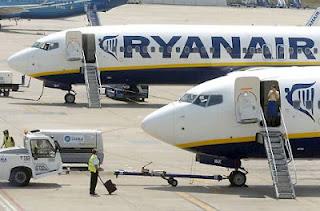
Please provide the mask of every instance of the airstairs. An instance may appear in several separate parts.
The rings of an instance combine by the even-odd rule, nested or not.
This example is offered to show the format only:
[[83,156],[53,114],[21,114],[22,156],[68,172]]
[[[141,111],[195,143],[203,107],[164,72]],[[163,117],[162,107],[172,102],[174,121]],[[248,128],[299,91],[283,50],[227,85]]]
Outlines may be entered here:
[[294,199],[296,196],[294,187],[296,183],[296,171],[292,152],[290,144],[287,133],[287,130],[283,120],[283,116],[281,114],[281,119],[284,132],[281,132],[279,129],[269,128],[268,127],[264,116],[262,112],[263,122],[265,127],[264,130],[259,133],[262,136],[267,156],[273,182],[274,187],[275,189],[276,197],[280,199]]
[[88,105],[89,108],[101,108],[100,95],[100,90],[99,92],[100,84],[100,79],[98,71],[97,64],[95,63],[86,63],[84,54],[83,56],[84,60],[83,69],[83,71],[87,93]]
[[96,6],[94,5],[87,5],[86,10],[87,19],[88,19],[90,26],[100,26],[101,24],[99,16],[97,12]]

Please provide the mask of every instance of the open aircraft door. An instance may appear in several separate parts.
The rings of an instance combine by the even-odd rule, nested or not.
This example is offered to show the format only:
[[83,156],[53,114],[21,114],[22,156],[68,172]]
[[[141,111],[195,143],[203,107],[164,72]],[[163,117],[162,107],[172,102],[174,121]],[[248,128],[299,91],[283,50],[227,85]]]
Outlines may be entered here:
[[72,61],[77,61],[82,59],[83,57],[82,37],[82,33],[79,31],[68,31],[66,34],[66,56],[67,60]]
[[237,122],[245,124],[251,123],[255,123],[259,122],[261,118],[260,111],[260,81],[258,77],[240,77],[235,80],[234,100],[235,104],[235,109]]

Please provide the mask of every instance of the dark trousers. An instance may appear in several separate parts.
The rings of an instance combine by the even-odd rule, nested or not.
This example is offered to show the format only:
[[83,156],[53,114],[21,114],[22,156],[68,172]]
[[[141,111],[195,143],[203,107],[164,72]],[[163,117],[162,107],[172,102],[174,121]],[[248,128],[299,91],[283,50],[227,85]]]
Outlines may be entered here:
[[90,194],[94,194],[95,192],[96,187],[97,183],[98,176],[98,172],[95,173],[91,172],[90,187]]

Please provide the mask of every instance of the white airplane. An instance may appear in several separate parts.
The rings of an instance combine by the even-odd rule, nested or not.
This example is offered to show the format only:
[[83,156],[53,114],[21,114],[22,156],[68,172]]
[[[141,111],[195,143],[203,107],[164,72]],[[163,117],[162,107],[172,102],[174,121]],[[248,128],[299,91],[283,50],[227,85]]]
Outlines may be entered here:
[[[147,116],[143,121],[142,128],[150,135],[167,143],[183,149],[197,153],[197,160],[202,163],[237,169],[228,176],[232,185],[243,186],[246,181],[246,172],[241,165],[241,159],[248,158],[268,158],[270,164],[277,165],[269,167],[274,170],[280,168],[279,159],[292,158],[320,158],[320,74],[319,67],[279,67],[277,68],[258,68],[251,70],[234,72],[222,77],[201,84],[191,89],[177,101],[163,107]],[[270,104],[275,103],[268,97],[272,84],[279,90],[280,98],[274,107],[274,114],[271,114]],[[275,144],[285,143],[285,150],[273,148]],[[284,175],[288,178],[287,172],[278,175]],[[287,170],[284,165],[282,171]],[[273,158],[277,161],[272,163]],[[289,137],[290,141],[285,138]]]
[[101,85],[125,84],[124,89],[138,94],[141,90],[138,85],[159,84],[198,84],[213,78],[225,75],[230,71],[259,66],[297,66],[320,65],[320,37],[320,28],[316,27],[253,26],[175,25],[119,25],[117,26],[105,26],[73,29],[52,34],[35,42],[33,46],[23,50],[11,56],[8,60],[10,67],[22,73],[44,81],[47,87],[56,88],[68,91],[65,99],[67,103],[72,103],[76,99],[71,92],[73,84],[85,84],[82,66],[92,63],[98,67]]

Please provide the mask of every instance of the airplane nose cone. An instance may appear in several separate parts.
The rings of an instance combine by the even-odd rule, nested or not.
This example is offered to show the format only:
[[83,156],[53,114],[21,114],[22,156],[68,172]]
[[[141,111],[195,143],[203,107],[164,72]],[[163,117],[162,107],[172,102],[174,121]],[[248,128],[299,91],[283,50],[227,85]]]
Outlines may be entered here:
[[25,49],[25,50],[18,52],[9,57],[7,61],[8,61],[8,65],[13,69],[20,72],[25,74],[32,70],[32,50],[30,49]]
[[145,132],[158,139],[169,143],[174,140],[174,109],[175,111],[173,103],[163,107],[147,116],[143,121],[142,124],[142,128]]

